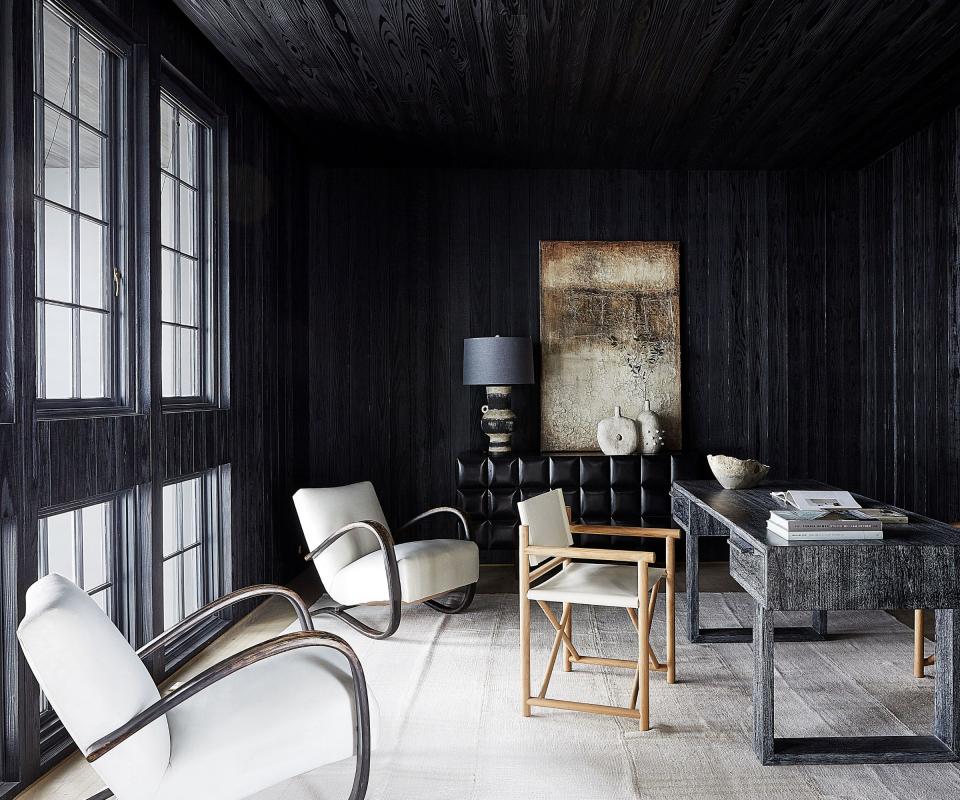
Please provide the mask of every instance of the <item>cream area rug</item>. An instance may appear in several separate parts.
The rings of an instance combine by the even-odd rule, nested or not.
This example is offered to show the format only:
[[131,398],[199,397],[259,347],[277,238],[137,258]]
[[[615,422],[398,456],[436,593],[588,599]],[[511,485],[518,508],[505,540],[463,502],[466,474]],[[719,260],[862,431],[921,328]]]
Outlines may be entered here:
[[[663,674],[651,673],[651,732],[640,733],[636,721],[538,708],[529,719],[520,715],[517,595],[478,595],[470,612],[446,617],[421,606],[405,608],[401,628],[390,641],[370,641],[329,617],[316,618],[319,627],[344,636],[356,648],[381,711],[379,742],[372,758],[370,800],[620,800],[646,798],[714,800],[902,799],[946,800],[960,797],[960,767],[950,764],[800,767],[760,766],[752,752],[751,645],[690,645],[681,630],[685,598],[677,597],[677,685],[666,685]],[[930,732],[933,680],[912,678],[912,632],[884,612],[838,612],[830,615],[832,640],[820,643],[782,643],[775,646],[777,735],[899,735]],[[636,635],[622,609],[575,608],[575,640],[582,652],[630,659],[636,652]],[[605,704],[626,704],[632,684],[629,671],[575,666],[573,673],[556,672],[548,695]],[[256,796],[258,800],[306,800],[347,797],[353,763],[323,768]],[[746,594],[712,594],[701,597],[702,626],[750,625],[754,606]],[[536,693],[554,635],[548,621],[533,607],[533,686]],[[655,642],[663,642],[663,606],[660,602],[654,624]],[[382,623],[386,611],[370,608],[366,618]]]

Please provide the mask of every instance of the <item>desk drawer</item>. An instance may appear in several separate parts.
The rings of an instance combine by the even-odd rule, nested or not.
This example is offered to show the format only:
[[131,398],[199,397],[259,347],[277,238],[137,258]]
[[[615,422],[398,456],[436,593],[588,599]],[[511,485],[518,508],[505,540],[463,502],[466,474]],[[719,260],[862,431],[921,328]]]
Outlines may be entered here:
[[671,490],[671,508],[672,516],[680,525],[686,529],[689,524],[689,515],[690,499],[675,488]]
[[767,566],[766,553],[735,532],[731,532],[729,540],[730,575],[739,583],[758,601],[766,606]]

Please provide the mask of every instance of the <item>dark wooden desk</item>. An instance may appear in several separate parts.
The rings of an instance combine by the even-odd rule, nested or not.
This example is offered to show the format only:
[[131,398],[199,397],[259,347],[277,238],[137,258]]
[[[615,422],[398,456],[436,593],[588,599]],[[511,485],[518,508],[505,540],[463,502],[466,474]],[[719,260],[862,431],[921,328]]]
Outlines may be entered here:
[[[754,651],[754,750],[763,764],[829,764],[957,761],[960,744],[960,657],[955,649],[960,640],[960,533],[948,525],[908,512],[910,525],[886,526],[884,540],[787,544],[767,534],[766,525],[770,510],[779,506],[769,492],[808,487],[811,482],[769,483],[752,490],[729,491],[713,481],[676,481],[673,486],[674,517],[687,531],[705,528],[730,538],[730,573],[757,602],[752,636]],[[775,738],[774,733],[773,611],[799,610],[856,610],[902,608],[936,609],[936,667],[933,736]],[[857,496],[863,505],[880,505],[873,500]],[[913,679],[909,671],[904,671],[905,682]]]
[[[685,530],[685,578],[687,601],[687,613],[686,632],[690,643],[751,643],[753,636],[752,628],[701,628],[699,622],[699,574],[700,540],[705,537],[730,537],[730,528],[696,494],[684,487],[704,485],[718,491],[724,491],[715,480],[703,481],[675,481],[671,490],[673,519]],[[827,612],[819,609],[811,611],[811,625],[807,627],[780,627],[775,629],[775,639],[783,641],[810,641],[823,640],[827,634]],[[820,489],[831,488],[822,483],[813,481],[796,481],[789,486],[793,489]],[[771,488],[765,491],[767,495],[776,489]]]

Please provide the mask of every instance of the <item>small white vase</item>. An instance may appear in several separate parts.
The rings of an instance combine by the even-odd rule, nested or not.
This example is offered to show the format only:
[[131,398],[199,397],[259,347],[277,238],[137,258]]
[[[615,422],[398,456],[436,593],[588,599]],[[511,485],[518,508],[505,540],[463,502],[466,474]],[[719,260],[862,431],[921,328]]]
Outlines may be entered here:
[[641,449],[642,454],[654,454],[660,451],[664,444],[664,433],[658,415],[652,411],[650,401],[645,400],[645,408],[638,416],[637,424],[640,429]]
[[634,420],[622,416],[620,406],[616,406],[612,417],[605,419],[598,423],[597,430],[598,443],[603,453],[607,455],[628,455],[635,452],[638,444],[638,433],[637,426]]

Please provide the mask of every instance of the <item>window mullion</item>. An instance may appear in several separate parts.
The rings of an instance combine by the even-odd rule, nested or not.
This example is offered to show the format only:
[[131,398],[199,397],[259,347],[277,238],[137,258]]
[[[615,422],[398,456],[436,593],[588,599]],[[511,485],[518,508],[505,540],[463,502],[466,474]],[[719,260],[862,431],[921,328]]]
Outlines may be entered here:
[[47,522],[45,518],[41,518],[38,522],[39,556],[38,573],[38,577],[48,574],[49,570],[49,543]]
[[77,585],[85,589],[85,579],[83,571],[83,516],[81,510],[78,509],[73,512],[73,531],[74,539],[73,544],[75,564],[74,569]]

